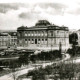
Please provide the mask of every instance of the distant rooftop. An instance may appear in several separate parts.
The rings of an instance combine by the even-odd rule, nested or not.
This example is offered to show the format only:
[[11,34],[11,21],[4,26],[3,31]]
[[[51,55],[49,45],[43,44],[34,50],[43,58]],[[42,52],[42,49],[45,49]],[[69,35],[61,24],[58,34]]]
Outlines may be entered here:
[[0,33],[0,36],[8,36],[8,33]]
[[17,36],[17,32],[0,32],[0,36],[9,36],[7,35],[13,36]]
[[0,32],[17,32],[17,30],[0,30]]

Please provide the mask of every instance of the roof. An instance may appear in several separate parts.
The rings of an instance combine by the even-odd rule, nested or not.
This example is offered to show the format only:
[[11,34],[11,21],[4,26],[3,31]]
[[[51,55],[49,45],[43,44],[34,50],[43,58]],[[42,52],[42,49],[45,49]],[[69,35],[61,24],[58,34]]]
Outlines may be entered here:
[[7,35],[13,36],[17,36],[17,32],[6,32],[8,33],[4,32],[2,32],[1,31],[0,36],[9,36]]
[[12,36],[17,36],[17,32],[9,32],[8,34]]
[[28,27],[22,26],[18,28],[17,27],[17,32],[19,29],[19,31],[32,30],[38,30],[49,29],[62,30],[68,30],[68,27],[62,26],[61,27],[57,25],[53,24],[52,25],[49,21],[45,20],[38,20],[38,22],[34,25],[36,26]]
[[0,33],[0,36],[8,36],[8,33]]
[[12,32],[17,32],[17,30],[0,30],[1,33],[5,33]]

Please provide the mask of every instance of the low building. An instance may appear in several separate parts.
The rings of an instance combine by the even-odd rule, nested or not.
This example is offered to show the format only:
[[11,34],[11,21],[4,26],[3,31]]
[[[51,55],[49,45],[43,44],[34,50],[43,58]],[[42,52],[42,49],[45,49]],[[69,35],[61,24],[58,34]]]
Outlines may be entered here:
[[7,46],[8,41],[9,37],[8,39],[8,33],[0,33],[0,46]]
[[11,32],[7,33],[10,35],[10,45],[13,46],[17,46],[17,32]]
[[34,25],[36,26],[30,27],[26,27],[22,26],[17,28],[17,34],[18,42],[18,46],[25,47],[30,47],[28,46],[35,47],[59,47],[60,42],[62,45],[62,46],[66,46],[66,48],[69,44],[69,32],[68,27],[60,26],[62,27],[52,24],[46,20],[40,20]]

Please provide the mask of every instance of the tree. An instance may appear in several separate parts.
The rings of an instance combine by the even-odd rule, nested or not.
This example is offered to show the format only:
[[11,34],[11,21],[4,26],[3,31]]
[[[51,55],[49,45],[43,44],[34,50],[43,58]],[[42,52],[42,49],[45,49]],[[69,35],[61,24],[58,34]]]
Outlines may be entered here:
[[78,37],[77,33],[73,33],[69,35],[69,43],[73,45],[74,46],[78,44],[77,40],[78,42]]
[[34,63],[36,62],[36,55],[31,55],[30,58],[30,62],[31,60],[33,64]]
[[36,70],[33,70],[28,72],[27,77],[30,76],[32,76],[32,80],[46,80],[45,73],[46,75],[46,71],[43,69],[42,68],[42,67]]
[[9,66],[11,70],[11,75],[13,79],[14,80],[18,79],[17,78],[18,73],[16,72],[18,67],[18,63],[16,61],[12,61],[12,63],[11,61]]
[[74,55],[77,54],[77,49],[78,49],[76,45],[78,44],[78,37],[77,33],[73,33],[69,35],[69,43],[72,44],[72,49],[68,49],[68,53],[72,55],[72,56],[76,56]]
[[22,55],[20,55],[18,61],[19,59],[19,62],[21,65],[25,65],[29,63],[29,53],[25,53]]
[[75,73],[74,69],[75,71],[75,65],[73,63],[67,64],[62,63],[59,67],[59,68],[58,72],[59,70],[60,79],[65,79],[72,80],[70,79],[74,77],[74,71]]

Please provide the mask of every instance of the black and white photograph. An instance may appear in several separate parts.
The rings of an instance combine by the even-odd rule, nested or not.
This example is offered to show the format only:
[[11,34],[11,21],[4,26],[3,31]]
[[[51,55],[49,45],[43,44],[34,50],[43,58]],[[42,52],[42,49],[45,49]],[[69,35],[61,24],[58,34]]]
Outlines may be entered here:
[[0,80],[80,80],[80,0],[0,0]]

